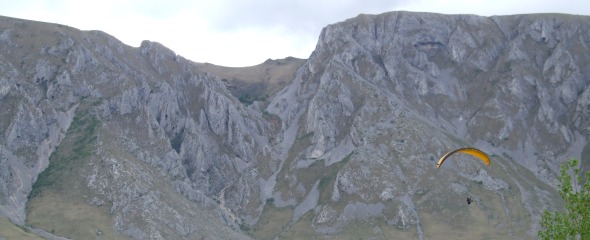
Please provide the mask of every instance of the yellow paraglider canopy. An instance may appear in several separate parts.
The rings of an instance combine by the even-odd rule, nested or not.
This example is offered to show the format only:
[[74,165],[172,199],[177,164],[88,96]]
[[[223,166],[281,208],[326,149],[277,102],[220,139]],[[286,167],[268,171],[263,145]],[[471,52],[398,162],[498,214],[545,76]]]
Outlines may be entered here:
[[454,154],[459,152],[469,154],[478,158],[487,165],[490,165],[490,159],[488,155],[482,151],[478,149],[474,148],[461,148],[453,150],[447,153],[439,159],[436,168],[437,166],[437,170],[447,158]]

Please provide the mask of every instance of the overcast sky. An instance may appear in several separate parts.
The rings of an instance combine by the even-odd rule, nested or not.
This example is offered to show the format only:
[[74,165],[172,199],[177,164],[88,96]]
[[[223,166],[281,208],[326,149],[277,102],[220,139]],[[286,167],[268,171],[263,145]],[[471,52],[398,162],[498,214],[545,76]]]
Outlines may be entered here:
[[150,0],[0,0],[0,15],[38,21],[57,23],[84,30],[101,30],[134,47],[138,47],[143,39],[161,43],[180,55],[195,62],[207,62],[219,65],[236,67],[256,65],[268,59],[278,59],[287,57],[308,58],[314,49],[321,30],[324,26],[354,17],[361,13],[376,14],[391,11],[408,11],[431,12],[450,14],[465,13],[485,16],[530,13],[565,13],[583,15],[590,15],[590,0],[562,0],[558,1],[540,0],[297,0],[168,0],[164,1]]

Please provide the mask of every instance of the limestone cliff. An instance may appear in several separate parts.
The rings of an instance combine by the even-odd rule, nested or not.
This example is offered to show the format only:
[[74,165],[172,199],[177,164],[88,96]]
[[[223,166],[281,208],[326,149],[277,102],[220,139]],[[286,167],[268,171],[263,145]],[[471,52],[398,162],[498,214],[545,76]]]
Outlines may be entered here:
[[[376,15],[363,15],[324,27],[314,53],[306,60],[289,58],[240,69],[198,64],[188,60],[157,43],[146,41],[138,48],[128,47],[113,37],[98,31],[83,32],[66,26],[0,17],[0,167],[0,214],[44,237],[135,239],[254,238],[258,239],[311,237],[382,238],[399,237],[425,239],[440,235],[455,239],[508,238],[535,238],[541,211],[561,207],[554,186],[559,163],[576,156],[588,168],[590,53],[589,17],[552,14],[501,16],[447,15],[424,13],[393,12]],[[436,160],[449,149],[464,146],[476,146],[493,156],[490,168],[465,156],[449,160],[440,170],[435,169]],[[468,195],[476,202],[468,206],[463,202]]]

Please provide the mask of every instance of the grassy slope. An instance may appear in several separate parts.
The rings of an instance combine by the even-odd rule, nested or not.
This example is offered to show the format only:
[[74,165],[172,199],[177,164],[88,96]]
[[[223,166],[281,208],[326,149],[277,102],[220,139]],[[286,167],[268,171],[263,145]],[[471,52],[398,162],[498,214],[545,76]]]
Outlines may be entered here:
[[28,232],[27,230],[16,225],[11,222],[6,218],[2,217],[0,217],[0,239],[16,239],[29,240],[44,239],[33,234]]
[[98,119],[89,113],[90,102],[83,102],[77,111],[74,119],[64,139],[51,156],[49,165],[45,171],[41,173],[33,186],[26,209],[27,215],[26,224],[31,227],[43,229],[55,235],[75,239],[122,239],[117,235],[112,230],[113,223],[108,210],[108,204],[99,207],[94,205],[88,204],[86,199],[91,195],[84,183],[83,168],[94,159],[94,153],[95,145],[101,125]]
[[[505,159],[496,157],[493,165],[485,169],[493,176],[506,180],[510,187],[500,192],[490,191],[482,184],[478,182],[472,182],[467,185],[468,192],[478,197],[478,201],[470,205],[464,204],[465,198],[464,194],[448,195],[442,201],[448,205],[441,208],[447,213],[429,208],[429,203],[418,205],[422,232],[425,239],[533,239],[527,232],[532,224],[529,213],[523,203],[523,197],[517,184],[526,189],[538,186],[541,191],[553,192],[551,188],[536,179],[530,171],[519,165],[510,163]],[[312,225],[315,213],[311,210],[295,223],[291,222],[294,207],[277,208],[267,203],[258,223],[249,232],[255,239],[272,239],[276,237],[283,239],[299,239],[309,237],[313,237],[321,239],[363,239],[367,238],[384,239],[417,239],[418,237],[415,224],[405,229],[401,229],[389,224],[383,218],[371,218],[364,220],[349,221],[342,232],[334,234],[324,234],[317,232]],[[321,175],[314,171],[315,164],[302,171],[307,173],[302,176],[312,183],[316,179],[325,179],[326,183],[320,190],[320,204],[330,204],[337,208],[338,203],[331,203],[326,199],[331,190],[334,181],[333,176],[342,166],[332,166],[325,168]],[[386,203],[386,211],[396,211],[397,207]],[[528,199],[533,208],[538,204],[537,200]],[[307,138],[299,138],[298,144],[305,146],[309,143],[299,142]],[[276,186],[280,189],[287,189],[282,184]],[[413,196],[415,201],[422,198],[419,196]],[[453,216],[452,221],[445,218]],[[348,160],[340,162],[346,164]]]

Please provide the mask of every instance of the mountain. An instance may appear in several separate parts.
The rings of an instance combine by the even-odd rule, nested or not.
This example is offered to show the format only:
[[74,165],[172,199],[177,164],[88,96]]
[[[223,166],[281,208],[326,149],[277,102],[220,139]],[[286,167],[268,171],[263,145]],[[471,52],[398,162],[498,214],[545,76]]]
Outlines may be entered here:
[[[402,12],[392,12],[375,15],[363,15],[324,27],[310,59],[285,58],[241,69],[191,62],[158,43],[145,41],[136,49],[101,31],[81,31],[67,26],[0,17],[0,135],[0,214],[11,221],[1,221],[0,228],[15,234],[23,231],[49,239],[242,239],[361,238],[384,239],[535,239],[541,212],[562,208],[555,182],[560,163],[572,157],[582,160],[582,169],[589,169],[588,148],[590,92],[589,17],[557,14],[538,14],[489,17]],[[489,168],[468,156],[453,156],[438,170],[435,163],[447,150],[470,145],[487,152],[493,160]],[[474,199],[469,206],[464,199]]]

